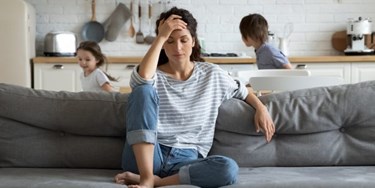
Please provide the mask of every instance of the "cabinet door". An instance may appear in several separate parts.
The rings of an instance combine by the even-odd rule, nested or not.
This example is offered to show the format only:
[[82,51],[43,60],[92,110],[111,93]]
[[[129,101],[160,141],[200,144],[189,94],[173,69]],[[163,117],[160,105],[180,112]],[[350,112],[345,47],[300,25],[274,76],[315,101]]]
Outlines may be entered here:
[[82,70],[77,64],[61,64],[55,63],[57,64],[34,64],[34,89],[40,89],[58,91],[81,91],[81,87],[80,80],[79,76]]
[[311,76],[335,76],[339,77],[343,79],[345,84],[350,83],[351,83],[351,64],[349,63],[293,63],[293,67],[294,67],[299,64],[304,64],[306,65],[306,69],[310,71],[311,72]]
[[114,86],[115,90],[121,88],[128,88],[131,75],[132,72],[136,64],[109,64],[107,69],[106,72],[118,80],[117,82],[111,82],[111,85]]
[[366,63],[352,63],[352,83],[356,83],[365,81],[374,80],[375,80],[375,64],[370,62]]
[[247,84],[249,80],[249,76],[247,75],[247,71],[254,70],[256,70],[257,69],[256,64],[218,64],[222,69],[228,72],[228,74],[232,76],[233,77],[238,79],[246,84]]

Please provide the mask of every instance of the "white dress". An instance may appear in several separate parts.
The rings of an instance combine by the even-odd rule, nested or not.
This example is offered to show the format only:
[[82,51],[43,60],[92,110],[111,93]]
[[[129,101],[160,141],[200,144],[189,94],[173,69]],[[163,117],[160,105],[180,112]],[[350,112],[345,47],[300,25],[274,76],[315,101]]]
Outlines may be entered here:
[[92,91],[96,92],[101,91],[105,91],[103,90],[102,90],[101,86],[106,83],[110,83],[110,81],[103,71],[98,68],[91,73],[87,76],[84,76],[84,75],[83,71],[80,76],[81,84],[83,92],[84,91]]

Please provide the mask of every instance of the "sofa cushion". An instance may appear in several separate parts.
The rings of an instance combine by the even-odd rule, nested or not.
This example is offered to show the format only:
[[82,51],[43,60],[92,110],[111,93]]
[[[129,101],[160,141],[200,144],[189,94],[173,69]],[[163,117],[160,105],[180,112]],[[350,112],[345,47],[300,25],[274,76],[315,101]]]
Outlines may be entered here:
[[[240,168],[239,173],[238,180],[236,184],[224,187],[233,188],[298,188],[302,187],[307,188],[325,187],[334,188],[373,188],[375,184],[375,167],[371,166],[354,166],[349,167],[267,167],[245,168]],[[19,187],[58,188],[80,188],[84,187],[97,188],[118,188],[127,186],[120,185],[113,183],[113,179],[114,175],[120,172],[119,170],[87,169],[52,169],[30,168],[0,168],[0,188]],[[166,188],[197,188],[196,186],[190,185],[177,185],[173,186],[163,186]]]
[[115,93],[77,92],[71,92],[63,91],[57,92],[53,91],[39,90],[12,85],[4,84],[0,84],[0,117],[7,118],[47,130],[70,133],[80,135],[103,136],[124,136],[125,128],[125,109],[127,102],[128,94]]
[[266,167],[244,168],[240,168],[238,180],[237,184],[225,187],[236,188],[312,188],[373,188],[375,184],[375,166],[340,166],[336,167],[330,166],[325,166],[323,167]]
[[96,168],[121,169],[121,157],[123,146],[125,139],[125,110],[128,94],[112,93],[74,92],[59,92],[38,90],[6,84],[0,84],[0,167],[43,167]]
[[97,136],[84,136],[58,131],[54,131],[36,127],[32,125],[25,124],[0,117],[0,167],[58,167],[81,168],[103,168],[120,169],[121,165],[121,158],[124,141],[121,137]]
[[375,115],[375,80],[361,83],[337,86],[308,89],[278,93],[263,96],[260,98],[268,108],[276,127],[276,133],[270,143],[266,143],[264,136],[255,132],[253,123],[254,109],[242,101],[232,99],[225,102],[220,108],[219,115],[217,120],[215,138],[210,154],[221,154],[234,158],[242,166],[311,166],[334,165],[375,165]]
[[1,181],[0,188],[21,187],[54,188],[77,188],[81,187],[100,188],[124,188],[124,185],[115,184],[113,179],[116,174],[122,172],[118,170],[90,169],[56,169],[48,168],[50,169],[42,168],[0,168],[0,183]]

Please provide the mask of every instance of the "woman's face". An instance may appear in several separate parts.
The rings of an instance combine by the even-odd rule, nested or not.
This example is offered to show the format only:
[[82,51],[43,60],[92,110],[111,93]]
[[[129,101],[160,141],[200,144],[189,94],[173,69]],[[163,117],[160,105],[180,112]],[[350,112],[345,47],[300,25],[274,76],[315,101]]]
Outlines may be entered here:
[[192,49],[195,45],[195,41],[188,29],[185,29],[181,30],[174,30],[171,34],[168,39],[164,44],[163,47],[168,58],[170,62],[183,62],[190,61],[190,57],[192,53]]
[[94,71],[97,67],[98,60],[96,60],[96,59],[91,52],[87,51],[88,50],[79,49],[77,52],[77,56],[78,62],[80,66],[84,71],[87,75],[88,74]]

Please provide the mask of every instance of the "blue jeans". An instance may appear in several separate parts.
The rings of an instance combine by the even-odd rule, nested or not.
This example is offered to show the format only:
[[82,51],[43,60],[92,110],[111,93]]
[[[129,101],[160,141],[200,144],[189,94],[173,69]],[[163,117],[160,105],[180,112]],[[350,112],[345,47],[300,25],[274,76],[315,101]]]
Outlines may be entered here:
[[234,160],[223,156],[209,156],[203,159],[196,149],[184,149],[169,147],[158,143],[157,138],[157,124],[159,100],[158,96],[154,88],[150,85],[142,85],[133,89],[128,101],[127,118],[126,123],[127,127],[126,134],[126,144],[125,142],[122,158],[122,167],[124,170],[139,174],[134,154],[131,145],[144,142],[154,144],[154,174],[162,178],[173,175],[178,173],[181,184],[189,184],[201,187],[218,187],[232,184],[236,182],[238,171],[238,165]]

